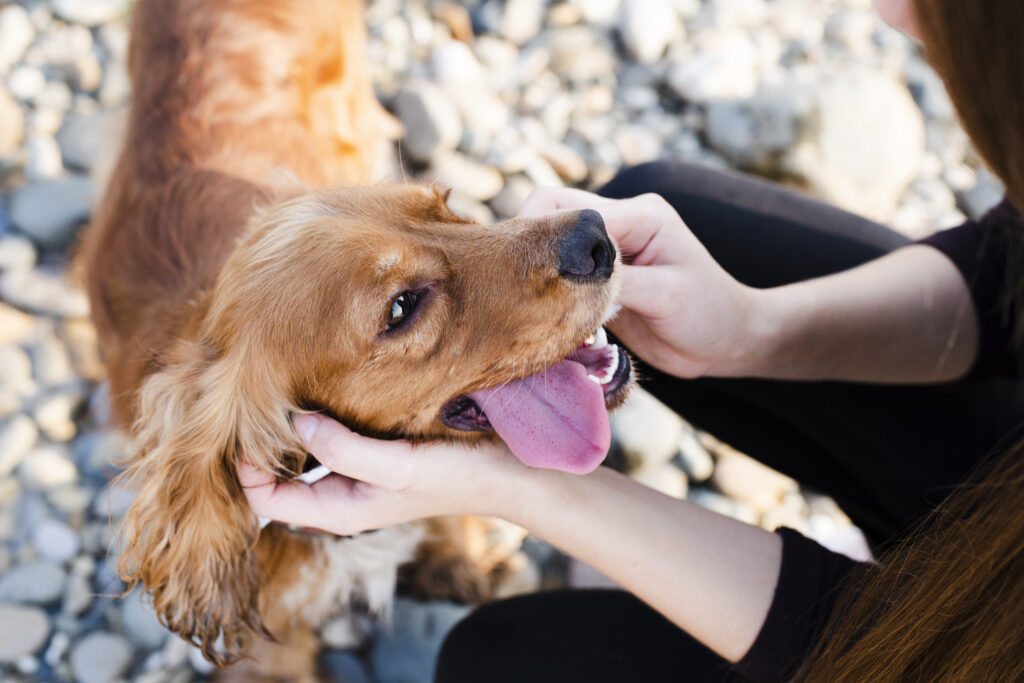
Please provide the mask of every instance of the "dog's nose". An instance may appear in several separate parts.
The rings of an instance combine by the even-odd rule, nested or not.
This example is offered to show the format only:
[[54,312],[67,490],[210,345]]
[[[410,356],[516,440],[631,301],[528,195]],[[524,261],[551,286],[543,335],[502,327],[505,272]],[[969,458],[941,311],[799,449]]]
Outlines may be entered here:
[[616,252],[615,248],[607,234],[602,217],[596,210],[584,209],[577,214],[576,224],[561,245],[559,267],[559,273],[564,277],[582,281],[601,280],[608,279],[612,274]]

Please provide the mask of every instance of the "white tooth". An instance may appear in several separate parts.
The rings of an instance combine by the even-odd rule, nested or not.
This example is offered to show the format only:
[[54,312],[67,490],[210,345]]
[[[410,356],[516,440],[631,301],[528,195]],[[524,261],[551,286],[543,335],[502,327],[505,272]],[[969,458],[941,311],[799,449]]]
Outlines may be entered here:
[[611,381],[619,365],[619,358],[618,347],[613,344],[610,348],[613,353],[611,363],[605,373],[605,377],[601,383],[605,384]]
[[598,349],[606,347],[608,343],[607,340],[607,335],[605,330],[603,327],[599,327],[594,336],[595,341],[592,344],[592,348]]
[[587,346],[591,346],[595,343],[596,339],[595,335],[593,334],[592,334],[585,338],[584,343]]
[[589,374],[587,374],[587,378],[593,381],[600,386],[602,383],[596,376]]

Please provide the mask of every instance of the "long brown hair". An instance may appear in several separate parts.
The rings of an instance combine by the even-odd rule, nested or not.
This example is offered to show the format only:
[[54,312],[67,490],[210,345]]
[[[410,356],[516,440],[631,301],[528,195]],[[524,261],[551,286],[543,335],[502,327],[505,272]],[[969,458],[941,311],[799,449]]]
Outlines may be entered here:
[[[1024,620],[1019,609],[1024,603],[1024,442],[995,456],[946,500],[917,530],[874,565],[849,582],[814,654],[796,676],[796,680],[837,682],[934,681],[1024,681]],[[1024,208],[1024,12],[1024,3],[1016,0],[914,0],[928,57],[944,81],[962,122],[981,156],[1006,185],[1007,197],[1018,209]],[[1024,261],[1014,254],[1013,310],[1020,311],[1024,300],[1020,284]],[[1024,232],[1013,241],[1024,245]]]

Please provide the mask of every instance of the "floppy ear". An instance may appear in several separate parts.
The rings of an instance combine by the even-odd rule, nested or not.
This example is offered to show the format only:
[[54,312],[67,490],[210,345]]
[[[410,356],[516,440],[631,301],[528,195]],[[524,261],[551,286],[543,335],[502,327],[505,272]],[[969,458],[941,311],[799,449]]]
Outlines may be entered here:
[[241,657],[254,636],[269,637],[259,614],[259,570],[254,547],[260,532],[234,473],[239,452],[273,470],[281,453],[303,450],[290,427],[288,401],[274,394],[272,379],[246,370],[245,351],[238,350],[225,358],[217,358],[196,342],[180,342],[164,369],[152,375],[143,386],[136,428],[137,450],[123,476],[139,493],[124,518],[119,573],[133,586],[140,582],[151,595],[157,613],[167,628],[200,646],[207,659],[223,667]]

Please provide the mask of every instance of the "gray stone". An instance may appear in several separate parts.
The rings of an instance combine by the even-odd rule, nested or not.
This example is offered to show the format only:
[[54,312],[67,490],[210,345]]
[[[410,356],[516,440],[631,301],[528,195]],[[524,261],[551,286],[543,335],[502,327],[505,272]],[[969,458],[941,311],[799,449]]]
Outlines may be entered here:
[[33,40],[35,31],[25,9],[17,4],[7,4],[0,8],[0,74],[4,73],[20,59]]
[[41,134],[31,134],[25,142],[25,173],[27,178],[33,182],[52,180],[59,177],[63,173],[64,169],[59,147],[52,136]]
[[667,77],[668,84],[680,97],[693,102],[702,103],[717,99],[728,99],[747,98],[754,94],[758,81],[758,56],[754,46],[744,32],[737,31],[720,32],[705,45],[700,45],[699,51],[692,56],[675,64],[669,71]]
[[470,608],[465,606],[439,602],[429,603],[418,603],[405,598],[397,598],[395,604],[392,628],[381,633],[375,642],[371,658],[374,673],[379,683],[429,683],[432,679],[438,652],[444,638],[453,626],[467,614]]
[[87,635],[72,648],[69,659],[72,671],[76,679],[82,683],[108,683],[120,679],[131,665],[132,651],[130,644],[123,637],[107,632],[94,632]]
[[48,561],[34,560],[16,566],[0,577],[0,603],[7,602],[26,603],[44,605],[57,601],[62,595],[66,577],[65,572],[57,565]]
[[[0,476],[6,476],[12,473],[28,455],[38,440],[38,430],[34,422],[27,416],[23,414],[12,416],[0,429]],[[1,355],[0,360],[4,360]]]
[[84,55],[90,54],[93,44],[92,34],[85,26],[74,24],[67,24],[49,32],[38,41],[36,47],[42,54],[43,60],[50,68],[72,66],[75,61]]
[[0,270],[29,270],[36,264],[36,251],[31,242],[22,237],[11,235],[2,235],[0,239]]
[[707,481],[712,475],[714,468],[714,462],[712,457],[702,445],[694,432],[690,429],[684,429],[680,436],[678,444],[679,450],[675,461],[691,480],[699,483]]
[[33,532],[33,543],[37,552],[41,558],[60,563],[69,561],[76,556],[81,546],[80,540],[74,530],[65,523],[51,518],[44,520],[36,526]]
[[77,477],[77,471],[74,464],[57,446],[41,446],[31,451],[24,459],[18,469],[18,474],[23,483],[30,488],[36,490],[45,490],[76,481]]
[[443,187],[450,188],[479,201],[486,201],[497,195],[504,185],[504,179],[500,171],[457,152],[447,152],[436,155],[428,173],[429,178]]
[[957,194],[957,204],[969,218],[979,218],[1001,201],[1005,193],[1005,189],[1000,181],[986,169],[980,168],[977,173],[976,181],[973,187]]
[[483,225],[488,225],[493,223],[495,219],[494,214],[487,205],[478,200],[456,191],[453,191],[450,195],[447,203],[449,207],[456,215],[467,220]]
[[11,201],[11,215],[16,226],[38,244],[48,248],[65,248],[73,235],[77,227],[90,216],[95,195],[94,185],[88,177],[72,175],[58,180],[29,185],[14,192]]
[[503,188],[490,202],[491,207],[499,219],[511,218],[516,215],[532,192],[535,186],[530,180],[520,175],[516,175],[507,179]]
[[50,631],[50,620],[45,612],[37,608],[0,604],[0,663],[12,663],[27,655],[35,654],[45,643]]
[[121,603],[121,614],[123,621],[123,628],[135,644],[149,650],[161,648],[170,633],[161,625],[153,608],[144,595],[141,589],[135,588]]
[[24,135],[24,118],[20,107],[16,101],[10,97],[4,88],[0,87],[0,159],[4,159],[13,155],[18,149]]
[[70,108],[73,101],[73,94],[69,86],[62,81],[55,81],[51,80],[45,85],[43,89],[34,99],[34,103],[37,109],[52,108],[62,113],[67,111]]
[[89,26],[95,26],[111,22],[126,15],[131,5],[130,0],[52,0],[53,11],[62,18],[68,21]]
[[126,122],[122,111],[101,111],[93,114],[83,115],[73,115],[66,118],[57,136],[65,164],[83,170],[91,170],[110,153],[110,147],[118,140]]
[[625,459],[626,470],[657,468],[669,462],[677,453],[680,436],[683,430],[682,420],[673,412],[648,393],[641,390],[634,390],[624,404],[610,416],[614,438]]
[[687,500],[707,509],[749,524],[757,524],[758,520],[757,512],[748,503],[734,500],[703,487],[690,487],[687,496]]
[[126,103],[130,89],[130,79],[124,63],[119,61],[108,64],[105,68],[98,98],[101,105],[109,109],[121,106]]
[[3,272],[0,276],[0,298],[24,310],[37,313],[76,318],[87,318],[89,309],[86,296],[81,290],[73,289],[68,286],[63,276],[52,271],[37,268],[32,270],[15,270]]
[[438,152],[446,150],[454,150],[462,137],[462,121],[456,106],[445,92],[431,83],[424,81],[415,81],[401,88],[394,100],[395,112],[401,120],[406,131],[402,143],[403,147],[415,160],[428,161]]
[[43,71],[37,67],[26,65],[19,65],[10,71],[6,79],[7,89],[10,95],[23,102],[33,100],[41,94],[47,84]]
[[93,501],[92,512],[93,516],[100,519],[117,519],[123,516],[136,497],[137,492],[118,486],[112,482],[99,493]]
[[94,593],[88,577],[78,573],[72,573],[68,578],[62,603],[62,609],[66,614],[77,616],[84,612],[92,604]]
[[619,32],[624,44],[631,55],[640,62],[653,63],[659,60],[680,29],[675,9],[671,0],[624,0],[621,9]]
[[503,37],[515,44],[521,45],[538,34],[543,22],[546,0],[507,0],[501,19],[499,31]]
[[29,348],[33,366],[33,374],[36,380],[42,384],[51,387],[64,384],[74,379],[74,373],[69,355],[63,343],[52,334],[49,334],[40,339]]
[[328,680],[339,681],[346,683],[373,683],[373,679],[366,666],[357,656],[350,652],[331,650],[320,656],[318,668],[323,672]]
[[614,74],[615,60],[608,45],[590,28],[582,26],[574,26],[547,32],[544,38],[551,55],[551,67],[554,72],[565,78],[576,81],[588,81]]

